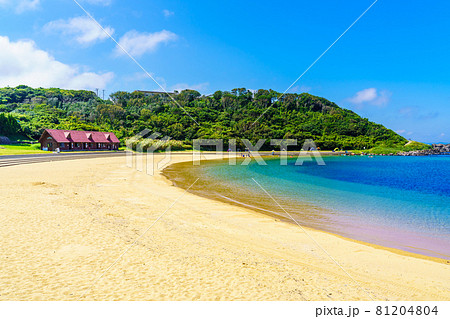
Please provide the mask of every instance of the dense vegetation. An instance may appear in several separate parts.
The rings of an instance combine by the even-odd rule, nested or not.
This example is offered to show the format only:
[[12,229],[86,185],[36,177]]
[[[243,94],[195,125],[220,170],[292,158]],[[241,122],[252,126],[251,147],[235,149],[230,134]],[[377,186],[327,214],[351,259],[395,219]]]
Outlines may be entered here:
[[0,113],[0,135],[11,136],[15,135],[19,132],[21,128],[18,122],[15,117],[11,114],[6,114]]
[[[39,138],[44,128],[91,130],[113,131],[122,140],[146,129],[188,144],[195,138],[214,138],[228,140],[232,138],[239,140],[245,138],[254,142],[259,139],[284,138],[297,139],[300,146],[305,139],[312,139],[323,149],[368,149],[381,144],[388,145],[404,145],[407,141],[393,131],[359,116],[350,110],[344,109],[325,99],[308,94],[288,94],[279,99],[280,94],[271,90],[259,90],[255,93],[245,89],[235,89],[229,92],[216,91],[212,96],[202,96],[197,91],[185,90],[174,96],[176,104],[166,95],[145,96],[142,92],[117,92],[111,95],[108,101],[100,99],[93,92],[56,89],[34,89],[23,85],[15,88],[0,88],[0,112],[8,114],[0,116],[0,128],[4,135],[19,134],[35,140]],[[12,118],[17,120],[18,125],[13,123]],[[261,114],[264,115],[253,125]]]

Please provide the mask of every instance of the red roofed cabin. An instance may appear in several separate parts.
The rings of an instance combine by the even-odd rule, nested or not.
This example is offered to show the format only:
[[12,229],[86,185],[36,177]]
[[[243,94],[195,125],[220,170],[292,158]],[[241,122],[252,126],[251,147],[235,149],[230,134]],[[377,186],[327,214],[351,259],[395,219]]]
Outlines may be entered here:
[[41,144],[41,150],[56,151],[57,147],[61,151],[85,151],[108,150],[118,150],[119,148],[120,142],[114,133],[97,132],[87,131],[61,130],[46,129],[39,140]]

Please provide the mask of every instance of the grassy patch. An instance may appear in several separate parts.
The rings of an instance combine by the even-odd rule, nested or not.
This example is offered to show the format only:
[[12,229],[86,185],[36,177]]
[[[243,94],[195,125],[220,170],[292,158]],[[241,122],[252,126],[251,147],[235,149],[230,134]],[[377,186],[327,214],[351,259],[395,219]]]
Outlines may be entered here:
[[366,151],[367,153],[376,154],[396,154],[400,152],[406,152],[410,151],[419,150],[432,149],[431,145],[426,144],[414,141],[411,141],[404,145],[392,144],[394,145],[386,145],[382,144],[370,149]]
[[405,151],[422,150],[431,149],[432,147],[431,145],[418,142],[414,141],[411,141],[404,145],[403,150]]
[[5,155],[20,155],[31,154],[48,153],[52,153],[50,152],[45,152],[40,150],[40,144],[19,144],[15,145],[0,145],[0,156]]

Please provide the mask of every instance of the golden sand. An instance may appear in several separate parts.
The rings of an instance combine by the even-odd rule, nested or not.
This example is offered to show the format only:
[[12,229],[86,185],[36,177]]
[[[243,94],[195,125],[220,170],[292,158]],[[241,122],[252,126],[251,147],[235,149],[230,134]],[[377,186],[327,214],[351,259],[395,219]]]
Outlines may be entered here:
[[[196,196],[173,186],[161,175],[151,176],[127,167],[124,158],[100,158],[46,163],[0,168],[1,183],[0,188],[0,300],[314,300],[436,300],[450,300],[450,266],[449,262],[411,256],[355,242],[330,234],[309,229],[305,233],[297,226],[242,208]],[[131,249],[118,259],[164,212],[166,212]],[[190,156],[174,156],[176,161],[190,160]],[[341,267],[336,264],[314,241],[324,248]]]

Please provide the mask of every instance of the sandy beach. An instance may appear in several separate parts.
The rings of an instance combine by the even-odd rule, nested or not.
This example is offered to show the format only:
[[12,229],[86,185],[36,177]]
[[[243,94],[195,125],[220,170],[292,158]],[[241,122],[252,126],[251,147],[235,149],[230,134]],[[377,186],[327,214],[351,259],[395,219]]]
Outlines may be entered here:
[[[400,253],[360,243],[316,230],[306,229],[306,233],[299,227],[246,209],[196,196],[174,186],[162,175],[151,176],[126,166],[125,158],[116,157],[43,163],[0,168],[0,223],[0,300],[327,300],[450,300],[450,262]],[[192,160],[190,155],[173,156],[173,162]],[[339,266],[315,242],[329,253]],[[148,229],[146,234],[130,247]]]

